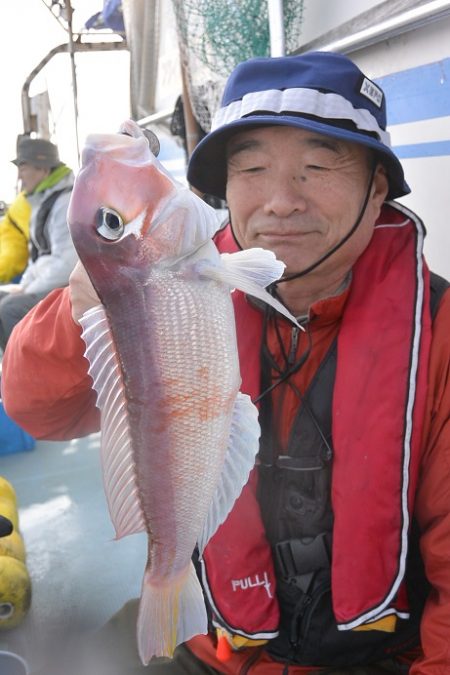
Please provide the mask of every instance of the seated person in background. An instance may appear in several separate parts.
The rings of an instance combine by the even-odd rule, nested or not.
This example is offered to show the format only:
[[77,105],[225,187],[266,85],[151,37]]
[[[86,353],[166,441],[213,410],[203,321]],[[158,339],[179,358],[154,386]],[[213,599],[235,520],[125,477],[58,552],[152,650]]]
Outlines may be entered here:
[[22,191],[16,197],[7,210],[0,222],[0,284],[5,284],[13,281],[17,276],[22,274],[27,265],[29,253],[28,245],[29,235],[29,224],[31,212],[31,206],[24,191]]
[[53,289],[67,285],[70,273],[77,259],[66,221],[66,214],[74,179],[72,170],[60,161],[57,147],[47,140],[24,137],[18,141],[17,158],[12,162],[18,166],[18,173],[24,193],[31,206],[30,235],[30,259],[19,284],[11,284],[4,286],[0,292],[0,347],[4,349],[13,327],[20,321],[27,312]]

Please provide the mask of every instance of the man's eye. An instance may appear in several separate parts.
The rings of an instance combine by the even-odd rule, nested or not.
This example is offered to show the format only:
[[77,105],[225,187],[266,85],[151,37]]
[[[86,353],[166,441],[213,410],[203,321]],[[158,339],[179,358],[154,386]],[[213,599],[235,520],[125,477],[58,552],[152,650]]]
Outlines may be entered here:
[[241,170],[245,173],[255,173],[263,170],[265,168],[262,166],[247,166],[249,167],[245,167]]
[[312,165],[308,165],[307,168],[312,170],[319,171],[326,171],[327,169],[327,167],[321,165],[317,165],[311,164]]

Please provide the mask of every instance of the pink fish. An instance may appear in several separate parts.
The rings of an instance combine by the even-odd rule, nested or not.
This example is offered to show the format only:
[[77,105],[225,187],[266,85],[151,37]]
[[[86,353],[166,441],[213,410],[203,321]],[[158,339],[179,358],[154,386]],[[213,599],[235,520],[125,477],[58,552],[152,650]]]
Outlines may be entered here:
[[239,393],[240,379],[231,289],[236,287],[267,301],[294,320],[263,288],[282,275],[284,267],[271,252],[256,249],[220,256],[211,238],[220,226],[215,211],[185,187],[175,182],[151,153],[147,140],[135,122],[127,121],[119,134],[88,136],[83,154],[82,167],[76,179],[69,210],[69,225],[75,246],[102,304],[86,312],[81,321],[87,356],[101,414],[101,450],[105,492],[117,538],[137,532],[147,532],[149,544],[138,618],[138,646],[142,661],[147,664],[152,656],[171,655],[176,645],[207,630],[207,617],[201,588],[190,558],[197,544],[200,552],[227,515],[246,482],[258,451],[259,429],[257,411],[248,396]]

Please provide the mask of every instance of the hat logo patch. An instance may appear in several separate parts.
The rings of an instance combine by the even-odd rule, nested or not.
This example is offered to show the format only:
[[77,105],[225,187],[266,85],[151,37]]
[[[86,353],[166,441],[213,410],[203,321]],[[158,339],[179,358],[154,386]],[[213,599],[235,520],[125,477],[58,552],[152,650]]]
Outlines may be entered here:
[[383,100],[383,93],[381,89],[376,85],[372,81],[365,77],[362,83],[360,90],[360,94],[364,96],[375,104],[379,108],[381,108]]

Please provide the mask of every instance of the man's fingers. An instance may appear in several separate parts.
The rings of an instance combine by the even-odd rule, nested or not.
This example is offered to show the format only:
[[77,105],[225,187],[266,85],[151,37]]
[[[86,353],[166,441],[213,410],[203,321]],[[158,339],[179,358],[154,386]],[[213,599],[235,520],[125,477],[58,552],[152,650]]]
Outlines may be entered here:
[[72,316],[74,320],[78,322],[82,315],[90,308],[99,304],[100,301],[94,289],[86,271],[80,262],[77,262],[69,278],[69,284],[72,308]]

